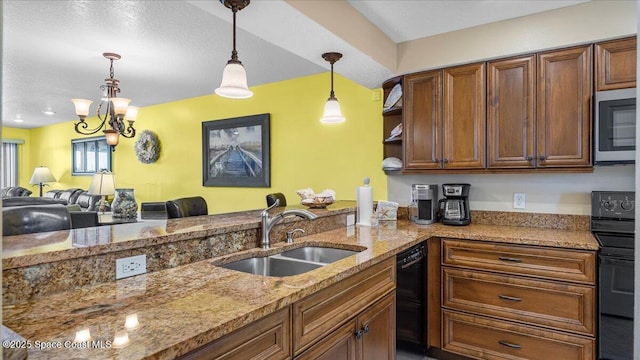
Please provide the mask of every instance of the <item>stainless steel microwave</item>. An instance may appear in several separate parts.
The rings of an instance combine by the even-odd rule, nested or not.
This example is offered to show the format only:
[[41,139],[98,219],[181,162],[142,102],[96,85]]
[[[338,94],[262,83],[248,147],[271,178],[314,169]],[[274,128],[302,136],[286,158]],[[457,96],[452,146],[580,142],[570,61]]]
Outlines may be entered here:
[[595,92],[594,145],[594,164],[599,165],[635,163],[636,125],[636,88],[626,89]]

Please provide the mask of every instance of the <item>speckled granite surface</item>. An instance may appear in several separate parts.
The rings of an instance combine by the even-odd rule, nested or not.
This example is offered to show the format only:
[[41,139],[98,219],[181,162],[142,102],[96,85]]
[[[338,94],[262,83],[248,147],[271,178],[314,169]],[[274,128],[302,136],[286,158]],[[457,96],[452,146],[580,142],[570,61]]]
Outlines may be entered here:
[[[136,223],[7,237],[3,238],[3,302],[10,303],[25,301],[87,285],[92,285],[115,280],[115,259],[145,254],[147,263],[147,273],[175,267],[259,246],[260,232],[260,210],[252,211],[178,219],[142,221]],[[326,209],[313,209],[318,218],[312,222],[295,216],[286,218],[271,230],[271,243],[285,240],[286,232],[298,228],[304,229],[308,235],[345,226],[347,214],[354,212],[354,201],[338,202]],[[294,205],[286,209],[302,207]],[[273,209],[274,214],[282,210]]]
[[[299,238],[294,244],[277,243],[268,251],[257,248],[134,277],[63,292],[32,301],[3,306],[3,323],[28,340],[61,343],[62,349],[29,350],[29,359],[60,359],[81,358],[104,359],[172,359],[222,336],[377,263],[391,257],[417,243],[432,237],[446,237],[578,249],[595,250],[599,247],[590,232],[524,227],[473,224],[465,227],[452,227],[439,224],[417,225],[404,221],[381,223],[378,227],[344,227]],[[214,266],[239,258],[276,253],[305,245],[321,245],[362,250],[358,254],[303,274],[289,277],[265,277],[243,273]],[[69,348],[78,331],[88,329],[94,344],[103,348],[91,348],[91,343],[77,343],[76,347],[87,345],[82,349]],[[129,343],[123,348],[106,347],[116,333],[128,333]],[[134,330],[125,329],[125,319],[135,314],[140,325]]]

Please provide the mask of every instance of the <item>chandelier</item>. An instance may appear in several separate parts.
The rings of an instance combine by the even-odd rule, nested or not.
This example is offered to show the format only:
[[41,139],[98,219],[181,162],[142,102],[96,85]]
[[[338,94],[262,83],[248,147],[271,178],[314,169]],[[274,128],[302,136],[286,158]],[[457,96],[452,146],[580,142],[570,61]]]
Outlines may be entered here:
[[113,152],[118,144],[120,135],[126,138],[133,138],[136,132],[133,126],[136,119],[139,108],[127,105],[131,102],[131,99],[116,97],[120,90],[118,80],[114,78],[114,71],[113,62],[121,58],[120,54],[110,53],[103,53],[103,56],[110,61],[110,71],[109,78],[105,78],[105,85],[101,85],[100,88],[103,92],[103,97],[101,98],[96,110],[96,114],[100,122],[96,128],[89,128],[89,124],[85,120],[89,113],[90,106],[94,101],[83,99],[71,99],[75,106],[76,113],[80,120],[74,124],[76,132],[83,135],[92,135],[102,130],[106,137],[106,141]]

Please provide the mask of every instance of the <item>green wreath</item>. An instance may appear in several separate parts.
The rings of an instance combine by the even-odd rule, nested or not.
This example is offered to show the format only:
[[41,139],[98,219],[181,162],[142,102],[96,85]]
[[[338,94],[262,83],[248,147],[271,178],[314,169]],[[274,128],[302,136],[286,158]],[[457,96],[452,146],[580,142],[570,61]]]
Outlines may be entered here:
[[143,163],[148,164],[153,163],[158,160],[160,153],[160,145],[158,137],[155,133],[149,130],[143,130],[140,135],[134,146],[136,155],[139,161]]

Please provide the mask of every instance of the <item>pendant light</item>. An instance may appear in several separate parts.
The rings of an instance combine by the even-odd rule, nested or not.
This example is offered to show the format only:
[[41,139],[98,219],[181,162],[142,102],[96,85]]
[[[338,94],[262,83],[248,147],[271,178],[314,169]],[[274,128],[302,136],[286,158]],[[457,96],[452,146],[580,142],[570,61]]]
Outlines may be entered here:
[[345,121],[345,119],[342,114],[339,103],[334,93],[333,86],[333,64],[337,61],[342,57],[342,53],[333,52],[330,52],[322,54],[323,59],[327,61],[331,64],[331,88],[330,95],[325,105],[324,109],[324,113],[320,121],[324,123],[341,123]]
[[236,13],[249,5],[250,0],[219,0],[223,5],[232,10],[233,14],[233,48],[231,57],[224,69],[222,80],[220,87],[215,89],[215,93],[223,97],[234,99],[244,99],[252,97],[253,92],[248,89],[246,73],[244,66],[238,59],[236,48]]

